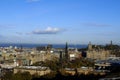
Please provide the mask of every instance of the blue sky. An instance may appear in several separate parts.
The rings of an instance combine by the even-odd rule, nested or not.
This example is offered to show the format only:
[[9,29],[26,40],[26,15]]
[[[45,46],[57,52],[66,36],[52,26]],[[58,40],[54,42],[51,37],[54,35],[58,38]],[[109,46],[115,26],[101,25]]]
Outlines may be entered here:
[[120,32],[120,5],[120,0],[0,0],[0,43],[50,43],[52,44],[57,43],[55,44],[63,43],[67,42],[73,44],[86,44],[90,41],[95,44],[106,44],[110,42],[112,40],[114,43],[119,44],[120,42],[120,36],[119,38]]

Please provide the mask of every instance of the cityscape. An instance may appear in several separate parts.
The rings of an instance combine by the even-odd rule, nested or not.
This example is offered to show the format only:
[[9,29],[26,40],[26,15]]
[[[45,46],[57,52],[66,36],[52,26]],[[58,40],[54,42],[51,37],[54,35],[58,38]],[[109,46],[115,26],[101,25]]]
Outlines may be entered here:
[[[85,48],[69,47],[69,44],[66,42],[64,46],[64,48],[58,47],[60,48],[53,48],[52,44],[50,44],[43,46],[44,45],[31,48],[27,48],[22,46],[23,45],[19,46],[0,47],[0,67],[1,65],[0,73],[1,75],[0,76],[2,80],[19,80],[17,77],[18,75],[20,78],[20,80],[25,80],[26,79],[32,80],[47,79],[47,80],[52,79],[60,79],[57,77],[61,77],[59,78],[62,79],[66,78],[74,80],[75,79],[83,79],[87,80],[91,78],[96,80],[104,78],[109,79],[113,79],[111,78],[118,79],[119,79],[120,73],[119,75],[120,69],[120,46],[118,45],[114,45],[111,40],[110,44],[106,45],[95,45],[90,42],[89,43]],[[25,75],[21,76],[20,75],[24,74]],[[35,75],[34,76],[34,77],[31,76]],[[30,77],[27,76],[29,75]]]
[[120,80],[120,36],[119,38],[120,30],[120,9],[119,0],[62,0],[0,0],[0,11],[1,9],[0,18],[0,80]]

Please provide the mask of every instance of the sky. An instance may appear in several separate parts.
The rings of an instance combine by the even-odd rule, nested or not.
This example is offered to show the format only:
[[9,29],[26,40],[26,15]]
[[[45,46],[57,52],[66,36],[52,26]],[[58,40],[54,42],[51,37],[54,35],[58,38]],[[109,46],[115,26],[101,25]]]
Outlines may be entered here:
[[67,42],[71,44],[88,44],[91,40],[91,43],[96,44],[106,44],[110,43],[111,39],[115,44],[120,44],[120,22],[120,0],[0,0],[0,43],[35,43],[39,44],[41,43],[60,44],[65,43]]

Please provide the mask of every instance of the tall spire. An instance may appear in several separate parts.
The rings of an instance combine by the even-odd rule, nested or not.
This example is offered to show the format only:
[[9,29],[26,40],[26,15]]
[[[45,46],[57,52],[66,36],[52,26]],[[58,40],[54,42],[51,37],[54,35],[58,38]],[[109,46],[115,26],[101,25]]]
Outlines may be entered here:
[[111,39],[110,45],[112,46],[113,44]]
[[68,61],[69,58],[68,49],[68,43],[66,41],[65,52],[65,57]]
[[112,51],[113,47],[112,49],[113,44],[111,39],[110,44],[110,48]]

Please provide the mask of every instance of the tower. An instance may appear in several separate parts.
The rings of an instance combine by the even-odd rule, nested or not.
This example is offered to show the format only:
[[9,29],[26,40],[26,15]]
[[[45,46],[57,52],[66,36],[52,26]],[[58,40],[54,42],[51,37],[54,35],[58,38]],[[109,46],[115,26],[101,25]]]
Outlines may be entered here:
[[112,40],[111,40],[110,44],[112,47],[113,43]]
[[112,51],[113,47],[113,43],[111,39],[110,44],[110,48]]
[[65,52],[65,57],[67,61],[69,60],[69,56],[68,49],[68,45],[66,41]]
[[91,51],[92,49],[92,45],[90,41],[88,45],[88,50]]

